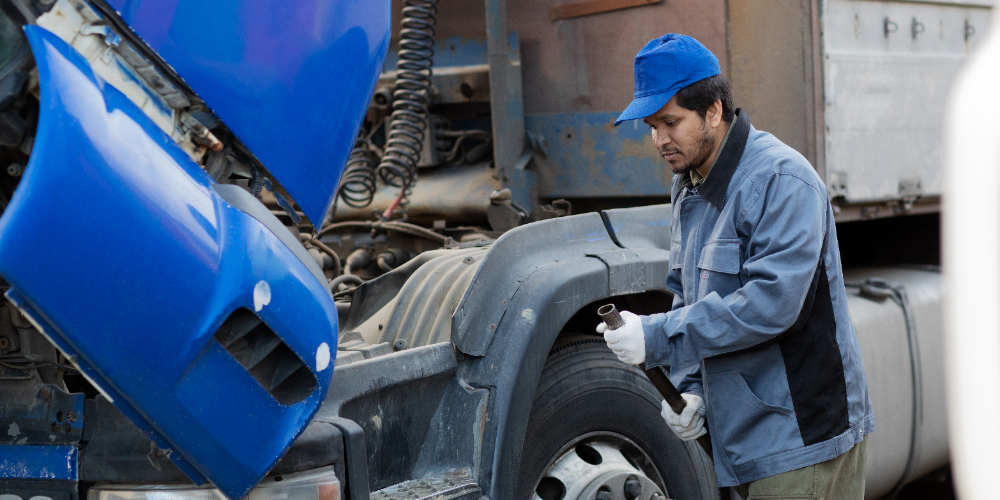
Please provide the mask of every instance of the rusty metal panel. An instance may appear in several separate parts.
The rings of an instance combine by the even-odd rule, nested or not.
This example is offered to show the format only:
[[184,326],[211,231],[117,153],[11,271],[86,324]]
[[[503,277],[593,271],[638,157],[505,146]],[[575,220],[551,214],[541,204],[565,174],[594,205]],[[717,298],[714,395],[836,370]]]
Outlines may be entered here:
[[725,0],[676,0],[551,22],[548,15],[549,9],[567,0],[507,0],[509,29],[517,31],[520,39],[523,68],[524,108],[526,115],[592,112],[621,112],[633,98],[633,60],[636,53],[648,41],[669,32],[683,33],[697,39],[716,55],[725,71],[727,58],[725,38]]
[[611,126],[619,111],[600,113],[573,113],[526,116],[526,129],[545,138],[547,155],[538,167],[538,190],[540,197],[551,198],[650,196],[669,197],[672,174],[652,143],[648,127],[637,121],[626,122],[618,127]]
[[826,177],[833,196],[842,196],[848,203],[892,199],[908,200],[941,194],[941,162],[943,113],[952,81],[970,51],[984,35],[991,9],[968,2],[949,4],[943,2],[861,1],[828,0],[824,10],[824,80]]
[[814,21],[818,8],[816,0],[728,0],[728,29],[729,77],[732,83],[735,104],[745,110],[756,128],[769,132],[801,153],[822,173],[822,159],[817,153],[818,138],[816,93],[818,74],[818,43]]

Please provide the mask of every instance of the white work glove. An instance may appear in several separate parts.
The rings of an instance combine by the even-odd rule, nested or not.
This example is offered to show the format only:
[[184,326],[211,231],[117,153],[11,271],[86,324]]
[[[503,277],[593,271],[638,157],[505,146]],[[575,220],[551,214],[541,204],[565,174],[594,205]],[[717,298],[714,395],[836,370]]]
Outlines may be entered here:
[[607,324],[603,322],[598,325],[596,329],[597,333],[603,334],[608,346],[612,351],[622,361],[629,364],[636,365],[645,362],[646,355],[645,350],[645,339],[640,317],[628,311],[621,311],[621,315],[626,324],[616,330],[608,330]]
[[707,433],[705,426],[705,408],[702,397],[689,393],[685,393],[681,395],[687,404],[680,414],[674,413],[666,401],[662,401],[662,408],[661,415],[671,429],[681,440],[688,441],[695,439]]

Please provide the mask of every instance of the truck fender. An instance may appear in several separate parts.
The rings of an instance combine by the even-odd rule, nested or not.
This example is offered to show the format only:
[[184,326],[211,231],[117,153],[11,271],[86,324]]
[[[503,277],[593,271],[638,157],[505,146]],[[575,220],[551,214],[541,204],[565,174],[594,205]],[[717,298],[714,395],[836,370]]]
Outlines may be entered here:
[[[669,270],[670,206],[663,205],[586,214],[544,221],[515,229],[501,237],[487,254],[454,317],[453,340],[460,351],[470,354],[482,352],[482,357],[469,360],[459,373],[472,387],[490,387],[490,403],[479,474],[480,485],[490,498],[513,498],[524,436],[535,390],[549,350],[567,322],[581,309],[595,302],[621,295],[650,292],[666,293],[666,275]],[[665,299],[662,310],[670,309]]]

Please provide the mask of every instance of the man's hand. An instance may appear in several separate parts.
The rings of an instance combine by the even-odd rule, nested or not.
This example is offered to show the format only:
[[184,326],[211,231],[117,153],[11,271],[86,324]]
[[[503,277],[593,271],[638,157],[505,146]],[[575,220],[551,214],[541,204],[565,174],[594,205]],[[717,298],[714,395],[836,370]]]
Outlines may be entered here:
[[704,416],[705,410],[703,400],[699,395],[685,393],[681,395],[687,403],[685,407],[680,414],[674,413],[665,400],[662,403],[662,409],[661,414],[667,424],[671,429],[681,440],[688,441],[693,440],[707,433]]
[[645,362],[646,355],[645,350],[645,337],[639,316],[627,311],[621,311],[622,318],[625,322],[624,326],[614,330],[608,330],[607,324],[603,322],[598,325],[596,329],[597,333],[603,334],[608,346],[618,357],[622,361],[629,364],[636,365]]

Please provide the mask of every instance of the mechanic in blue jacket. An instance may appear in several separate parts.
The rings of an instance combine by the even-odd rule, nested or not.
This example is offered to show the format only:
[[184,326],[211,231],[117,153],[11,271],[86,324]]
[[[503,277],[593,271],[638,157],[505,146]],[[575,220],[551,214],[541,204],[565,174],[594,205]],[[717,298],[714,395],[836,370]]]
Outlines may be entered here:
[[676,295],[670,312],[641,317],[624,311],[625,326],[609,332],[603,322],[598,328],[622,362],[672,367],[672,377],[688,404],[678,416],[663,402],[663,418],[681,439],[695,439],[710,430],[718,486],[737,486],[743,498],[797,498],[863,499],[866,435],[874,430],[874,418],[856,334],[849,316],[833,213],[824,183],[803,156],[770,134],[754,129],[747,114],[733,107],[729,83],[721,74],[717,58],[697,41],[684,35],[669,34],[649,42],[635,57],[635,98],[614,124],[641,118],[651,129],[653,142],[673,172],[671,266],[666,286]]

